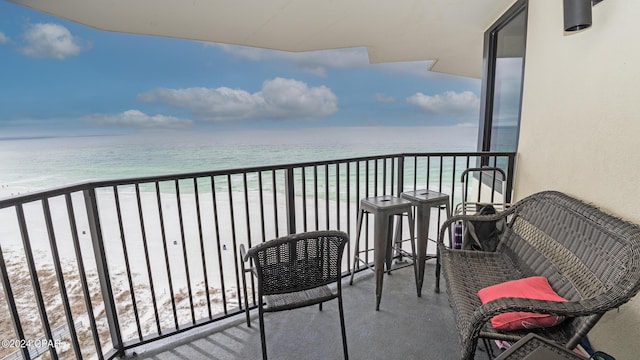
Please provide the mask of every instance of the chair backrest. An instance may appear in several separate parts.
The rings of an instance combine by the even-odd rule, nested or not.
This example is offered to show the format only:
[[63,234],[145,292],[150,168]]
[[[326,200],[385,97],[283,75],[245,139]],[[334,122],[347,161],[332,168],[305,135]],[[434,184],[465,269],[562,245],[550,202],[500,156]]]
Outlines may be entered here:
[[466,214],[466,213],[473,214],[484,205],[490,204],[500,211],[504,210],[508,205],[505,200],[507,179],[503,169],[496,167],[478,167],[474,168],[468,168],[463,171],[461,175],[462,197],[462,202],[457,205],[456,212]]
[[291,235],[268,241],[253,247],[247,252],[247,256],[252,258],[257,273],[258,285],[263,295],[271,295],[306,290],[335,282],[341,278],[341,268],[343,251],[349,236],[343,232],[330,230],[309,232]]
[[518,268],[527,276],[536,275],[545,276],[556,292],[570,300],[581,300],[603,295],[610,301],[600,313],[587,317],[572,319],[569,325],[583,331],[592,327],[604,312],[617,307],[631,299],[640,289],[640,227],[604,213],[595,207],[558,192],[546,191],[529,196],[514,205],[514,212],[498,248],[510,256]]
[[621,292],[620,296],[634,296],[640,285],[640,227],[609,215],[590,205],[558,192],[548,191],[532,195],[517,204],[518,208],[510,222],[508,239],[505,243],[518,261],[518,265],[525,273],[546,276],[556,291],[562,295],[574,299],[582,299],[591,297],[615,288]]

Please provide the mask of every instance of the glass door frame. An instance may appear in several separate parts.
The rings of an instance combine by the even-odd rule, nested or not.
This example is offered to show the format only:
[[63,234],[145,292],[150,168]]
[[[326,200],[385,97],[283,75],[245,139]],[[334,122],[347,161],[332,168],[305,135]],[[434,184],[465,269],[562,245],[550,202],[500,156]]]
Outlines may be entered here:
[[[482,87],[478,143],[478,151],[491,151],[491,146],[495,92],[495,82],[498,42],[498,32],[517,16],[524,12],[526,19],[528,7],[528,0],[518,0],[484,33],[483,66]],[[518,130],[520,123],[520,116],[522,104],[522,87],[525,81],[522,81],[520,91],[520,107],[518,111]],[[524,62],[526,57],[523,53],[523,60],[522,75],[524,78]],[[485,166],[488,165],[483,158],[481,165]],[[525,21],[525,36],[526,34],[526,25],[527,21]]]

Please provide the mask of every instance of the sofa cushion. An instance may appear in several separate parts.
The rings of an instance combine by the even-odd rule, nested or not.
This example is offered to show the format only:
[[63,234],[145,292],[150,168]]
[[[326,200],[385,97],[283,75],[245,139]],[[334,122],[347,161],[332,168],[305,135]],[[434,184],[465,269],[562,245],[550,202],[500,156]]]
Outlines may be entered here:
[[[541,276],[534,276],[532,277],[509,281],[484,288],[478,291],[478,296],[483,304],[496,299],[508,297],[536,299],[541,300],[547,300],[563,302],[567,300],[557,294],[550,286],[547,279]],[[507,330],[530,329],[554,326],[562,322],[565,317],[554,315],[524,312],[511,312],[497,315],[491,319],[492,326],[497,330]]]

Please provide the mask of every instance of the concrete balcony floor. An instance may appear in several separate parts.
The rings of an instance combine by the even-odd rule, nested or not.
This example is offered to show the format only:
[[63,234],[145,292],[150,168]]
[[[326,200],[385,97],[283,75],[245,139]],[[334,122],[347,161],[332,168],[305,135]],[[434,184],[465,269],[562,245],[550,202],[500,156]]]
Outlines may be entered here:
[[[353,285],[349,286],[348,279],[343,279],[343,298],[348,347],[350,359],[373,360],[378,359],[459,359],[458,338],[453,316],[444,287],[439,295],[434,292],[434,264],[432,260],[427,263],[422,297],[417,297],[412,266],[396,270],[385,276],[380,311],[375,311],[375,286],[373,272],[366,270],[357,274]],[[270,359],[343,359],[337,301],[333,300],[324,304],[322,312],[315,306],[264,315],[267,342],[267,351]],[[247,327],[243,316],[227,320],[226,324],[196,330],[165,340],[160,344],[154,344],[152,348],[136,349],[136,359],[154,360],[175,359],[195,360],[204,359],[261,359],[261,346],[257,311],[252,311],[252,327]],[[479,359],[488,359],[481,344],[475,356]]]

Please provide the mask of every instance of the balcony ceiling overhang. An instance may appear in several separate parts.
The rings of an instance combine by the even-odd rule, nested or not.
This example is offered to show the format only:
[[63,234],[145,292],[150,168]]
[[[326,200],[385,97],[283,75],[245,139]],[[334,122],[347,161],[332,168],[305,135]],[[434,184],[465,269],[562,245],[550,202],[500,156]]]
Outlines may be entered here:
[[16,0],[8,0],[17,4],[105,31],[152,35],[248,46],[295,52],[352,47],[367,47],[370,63],[434,60],[431,70],[446,73],[480,78],[482,70],[483,33],[516,0],[270,0]]

